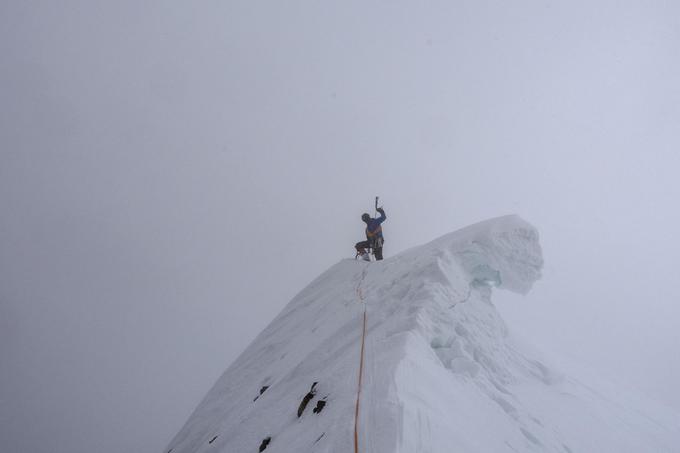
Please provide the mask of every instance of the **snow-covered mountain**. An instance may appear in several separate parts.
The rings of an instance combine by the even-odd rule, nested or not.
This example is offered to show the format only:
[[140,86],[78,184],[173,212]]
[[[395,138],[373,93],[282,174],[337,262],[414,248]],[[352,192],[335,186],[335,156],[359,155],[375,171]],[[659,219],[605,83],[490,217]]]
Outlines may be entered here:
[[379,262],[368,263],[349,259],[337,263],[299,293],[226,371],[163,453],[225,452],[238,453],[365,452],[369,453],[528,452],[680,452],[680,414],[629,393],[585,384],[550,366],[547,361],[513,338],[490,299],[494,287],[525,294],[540,276],[543,261],[537,230],[517,216],[507,216],[479,223]]

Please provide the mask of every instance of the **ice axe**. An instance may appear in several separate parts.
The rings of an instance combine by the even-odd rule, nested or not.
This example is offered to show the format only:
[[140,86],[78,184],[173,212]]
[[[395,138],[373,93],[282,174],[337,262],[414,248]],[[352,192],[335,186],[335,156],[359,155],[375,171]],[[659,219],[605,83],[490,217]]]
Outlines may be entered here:
[[379,198],[377,195],[375,198],[375,216],[377,216],[377,212],[378,206]]

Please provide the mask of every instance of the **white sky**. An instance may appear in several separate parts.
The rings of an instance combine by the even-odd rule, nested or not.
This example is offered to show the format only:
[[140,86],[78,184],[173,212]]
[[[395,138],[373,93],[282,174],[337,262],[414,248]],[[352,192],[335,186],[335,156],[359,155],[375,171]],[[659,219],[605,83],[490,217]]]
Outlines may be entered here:
[[65,1],[4,1],[0,5],[0,437],[9,452],[80,452],[161,451],[222,371],[301,288],[338,259],[353,256],[352,245],[363,237],[360,213],[371,209],[374,195],[382,195],[389,219],[385,224],[386,256],[485,218],[516,212],[540,228],[546,261],[545,277],[526,299],[498,293],[495,298],[513,328],[545,348],[565,353],[680,409],[677,259],[680,255],[678,201],[680,193],[680,4],[672,1],[365,2],[144,2]]

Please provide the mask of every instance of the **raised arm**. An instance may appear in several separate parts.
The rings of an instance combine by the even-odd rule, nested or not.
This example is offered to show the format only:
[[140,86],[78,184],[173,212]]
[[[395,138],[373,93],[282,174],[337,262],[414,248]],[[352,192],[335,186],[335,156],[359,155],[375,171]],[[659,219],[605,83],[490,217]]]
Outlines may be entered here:
[[384,209],[381,207],[377,208],[377,210],[381,215],[380,217],[375,220],[378,220],[380,224],[381,223],[387,218],[385,214]]

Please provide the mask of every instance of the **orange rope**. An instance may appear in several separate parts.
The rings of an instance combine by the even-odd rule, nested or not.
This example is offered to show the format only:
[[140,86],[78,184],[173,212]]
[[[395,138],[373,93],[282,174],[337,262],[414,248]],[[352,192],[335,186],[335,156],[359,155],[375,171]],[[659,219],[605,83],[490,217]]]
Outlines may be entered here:
[[361,285],[366,275],[366,268],[363,273],[357,289],[357,294],[361,303],[364,303],[363,318],[363,322],[361,342],[360,362],[359,369],[357,395],[355,409],[354,434],[354,452],[359,453],[358,442],[358,423],[360,408],[360,400],[363,376],[365,343],[367,319],[367,313],[363,295],[361,288]]

